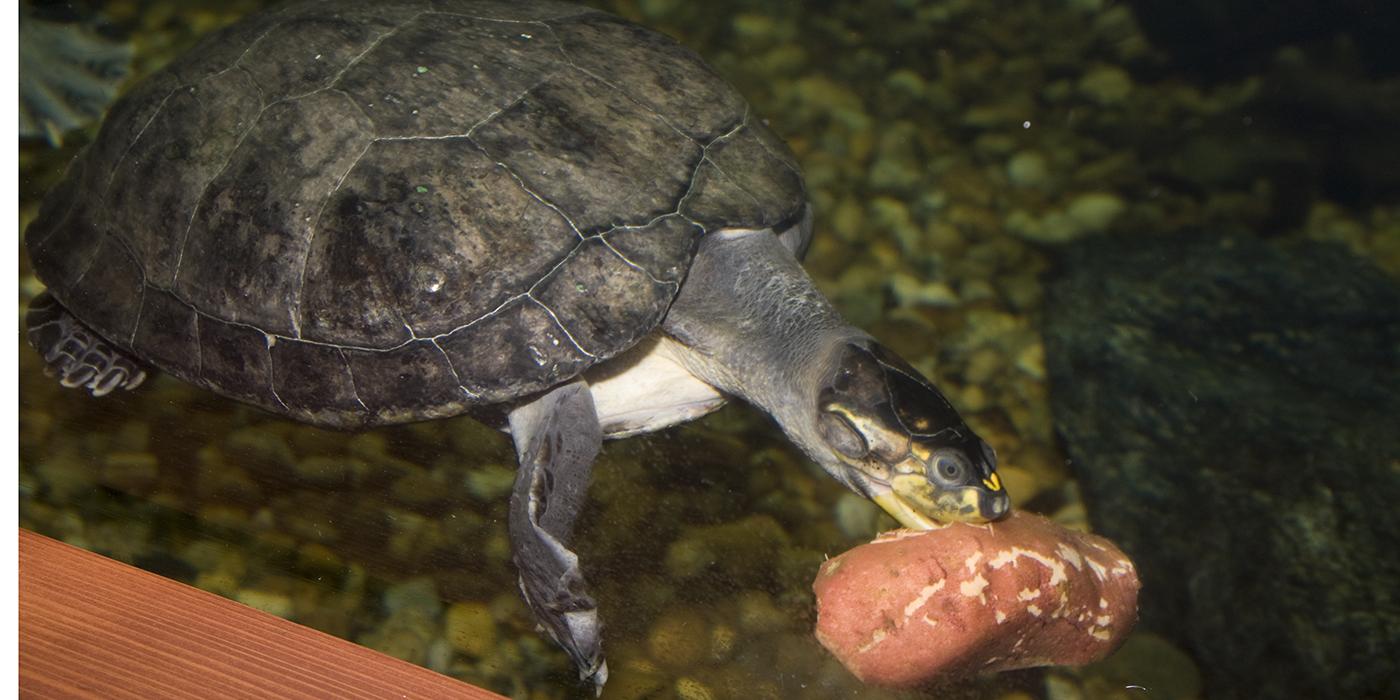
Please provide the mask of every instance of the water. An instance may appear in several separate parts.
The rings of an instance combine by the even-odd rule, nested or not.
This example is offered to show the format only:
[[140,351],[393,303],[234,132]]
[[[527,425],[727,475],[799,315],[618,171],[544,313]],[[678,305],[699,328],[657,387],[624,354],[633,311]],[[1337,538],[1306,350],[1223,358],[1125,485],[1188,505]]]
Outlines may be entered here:
[[[1046,284],[1065,245],[1098,234],[1243,236],[1279,245],[1305,240],[1333,242],[1372,262],[1393,280],[1400,272],[1400,215],[1390,170],[1395,81],[1357,28],[1354,42],[1306,36],[1301,47],[1238,55],[1232,63],[1169,60],[1159,48],[1175,36],[1152,24],[1153,45],[1129,5],[1095,2],[690,3],[644,0],[606,8],[677,37],[707,58],[789,142],[802,165],[817,213],[817,236],[806,265],[839,308],[934,379],[997,451],[1014,503],[1079,527],[1103,527],[1113,504],[1085,501],[1064,433],[1065,413],[1054,413],[1044,330]],[[95,400],[44,378],[39,358],[25,346],[20,353],[20,524],[516,697],[585,697],[565,657],[539,636],[518,597],[503,523],[514,456],[505,436],[464,418],[346,435],[292,424],[157,375],[138,391]],[[812,640],[811,580],[820,561],[890,527],[806,461],[766,419],[743,407],[730,407],[695,424],[605,446],[578,541],[606,623],[612,697],[901,697],[860,686]],[[1199,639],[1159,621],[1186,595],[1148,587],[1140,601],[1146,623],[1122,653],[1097,668],[1024,672],[908,695],[912,697],[1138,697],[1171,698],[1240,696],[1210,668],[1217,660]],[[114,3],[109,17],[136,36],[136,71],[146,72],[244,8]],[[84,139],[72,135],[61,150],[24,143],[21,156],[21,224]],[[1400,479],[1380,452],[1372,486],[1393,491]],[[1363,414],[1379,405],[1342,395],[1341,409]],[[21,260],[20,302],[38,292]],[[1139,511],[1161,503],[1144,490],[1127,502]],[[1243,611],[1236,627],[1276,614],[1256,608]],[[1380,378],[1394,366],[1383,354],[1372,360]],[[1301,633],[1280,646],[1307,648]],[[1285,509],[1251,511],[1259,521]],[[1104,411],[1126,413],[1129,399]]]

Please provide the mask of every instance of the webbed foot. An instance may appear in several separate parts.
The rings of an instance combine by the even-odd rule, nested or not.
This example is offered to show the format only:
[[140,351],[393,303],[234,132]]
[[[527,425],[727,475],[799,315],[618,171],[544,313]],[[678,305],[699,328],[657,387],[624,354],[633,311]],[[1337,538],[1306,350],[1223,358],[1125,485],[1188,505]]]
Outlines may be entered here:
[[572,658],[583,680],[591,680],[599,693],[606,682],[608,673],[601,646],[601,628],[595,600],[589,595],[577,555],[569,547],[575,523],[585,500],[593,461],[601,446],[602,434],[591,394],[585,382],[578,379],[510,412],[509,422],[520,462],[512,493],[509,511],[509,529],[522,595],[544,629]]
[[26,313],[27,337],[30,344],[42,354],[47,366],[46,375],[58,377],[63,387],[86,387],[94,397],[101,397],[119,388],[134,389],[146,379],[146,372],[140,365],[87,328],[64,308],[47,292],[32,300]]

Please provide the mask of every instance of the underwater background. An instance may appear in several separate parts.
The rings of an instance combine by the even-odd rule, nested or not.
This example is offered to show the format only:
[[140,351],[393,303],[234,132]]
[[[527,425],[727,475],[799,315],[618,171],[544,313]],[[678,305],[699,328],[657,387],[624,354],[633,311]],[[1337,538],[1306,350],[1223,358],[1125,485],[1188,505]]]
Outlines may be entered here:
[[[1400,48],[1400,12],[1383,3],[1112,2],[1108,0],[812,2],[621,0],[591,3],[668,34],[696,50],[741,91],[799,157],[816,211],[816,238],[805,265],[841,312],[925,371],[1001,456],[1000,473],[1015,505],[1115,540],[1136,560],[1144,580],[1139,628],[1114,657],[1084,669],[1031,670],[914,693],[862,687],[814,641],[811,583],[820,562],[896,524],[809,464],[766,418],[743,405],[659,434],[605,444],[576,541],[607,626],[608,698],[1108,698],[1400,697],[1400,318]],[[100,400],[57,386],[20,333],[20,525],[517,698],[587,697],[565,655],[539,634],[517,591],[504,522],[515,457],[506,436],[465,418],[347,434],[296,425],[162,376]],[[263,3],[132,0],[103,3],[25,3],[23,15],[130,47],[130,82]],[[96,127],[39,130],[20,141],[20,230]],[[43,290],[21,253],[19,305]]]

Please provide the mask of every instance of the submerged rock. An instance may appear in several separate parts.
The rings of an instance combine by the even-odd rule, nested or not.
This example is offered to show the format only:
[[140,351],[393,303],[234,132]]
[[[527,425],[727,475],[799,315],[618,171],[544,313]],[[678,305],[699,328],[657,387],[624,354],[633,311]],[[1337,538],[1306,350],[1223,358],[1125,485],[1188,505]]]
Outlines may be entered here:
[[824,563],[814,584],[818,609],[816,636],[853,674],[870,684],[908,686],[967,675],[1054,664],[1077,665],[1099,660],[1117,648],[1135,621],[1138,580],[1132,563],[1111,543],[1102,538],[1068,530],[1041,516],[1016,511],[1006,520],[988,525],[953,524],[928,532],[895,530]]
[[1400,284],[1338,246],[1311,244],[1288,247],[1245,237],[1172,236],[1094,239],[1071,245],[1047,291],[1046,352],[1056,422],[1081,483],[1094,528],[1120,543],[1137,561],[1151,596],[1144,606],[1143,621],[1193,653],[1214,698],[1400,697],[1394,659],[1400,658],[1400,600],[1394,595],[1400,569],[1395,533],[1400,532],[1400,432]]

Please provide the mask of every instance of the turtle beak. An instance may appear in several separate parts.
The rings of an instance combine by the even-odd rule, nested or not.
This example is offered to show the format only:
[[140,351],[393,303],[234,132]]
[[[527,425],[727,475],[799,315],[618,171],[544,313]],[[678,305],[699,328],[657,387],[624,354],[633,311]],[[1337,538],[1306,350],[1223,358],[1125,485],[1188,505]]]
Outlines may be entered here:
[[892,490],[874,497],[873,501],[882,508],[904,527],[913,530],[931,530],[940,527],[941,523],[926,516],[913,507],[914,506]]
[[889,484],[869,479],[865,480],[866,494],[905,528],[917,530],[932,530],[954,521],[977,523],[993,521],[1005,516],[1010,509],[1009,498],[998,482],[993,482],[995,489],[970,486],[953,489],[938,489],[921,475],[902,474],[894,477]]

